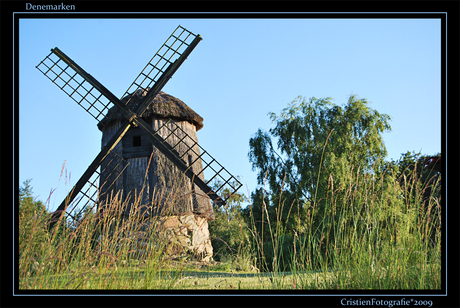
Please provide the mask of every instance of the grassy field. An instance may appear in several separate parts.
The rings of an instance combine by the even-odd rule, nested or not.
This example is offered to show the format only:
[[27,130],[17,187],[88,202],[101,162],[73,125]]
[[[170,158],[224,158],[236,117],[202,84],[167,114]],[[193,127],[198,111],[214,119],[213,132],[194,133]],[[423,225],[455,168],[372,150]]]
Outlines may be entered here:
[[[123,267],[111,267],[102,271],[96,268],[84,271],[71,271],[60,274],[44,274],[23,278],[20,283],[21,289],[58,289],[69,290],[76,289],[99,290],[115,289],[124,290],[324,290],[393,289],[397,274],[391,275],[384,269],[377,270],[367,273],[353,273],[349,271],[337,271],[331,270],[320,272],[269,272],[261,273],[219,270],[221,265],[209,265],[195,266],[185,265],[177,270],[177,263],[173,268],[153,270],[149,263],[135,264]],[[425,277],[425,284],[420,285],[421,289],[428,289],[437,285],[436,280],[440,269],[430,267],[427,271],[433,275]],[[420,269],[407,269],[404,274],[412,276],[414,280],[419,279]],[[374,284],[378,283],[372,288],[368,288]]]
[[103,290],[108,289],[138,290],[147,289],[174,290],[271,290],[275,289],[282,290],[300,290],[307,287],[312,289],[334,287],[336,279],[333,272],[321,273],[301,273],[283,272],[275,273],[271,272],[261,273],[219,270],[222,265],[207,265],[195,266],[185,265],[186,267],[176,271],[164,269],[153,272],[147,263],[123,267],[111,268],[102,273],[96,269],[80,272],[72,272],[53,275],[47,274],[28,277],[21,280],[21,285],[28,289],[88,289],[92,290],[99,289]]
[[35,274],[26,273],[20,280],[20,289],[51,289],[72,290],[76,289],[99,290],[117,289],[124,290],[331,290],[382,289],[386,290],[397,289],[440,289],[440,264],[422,264],[410,267],[380,267],[366,267],[356,266],[345,269],[331,269],[319,271],[263,272],[249,272],[234,270],[231,264],[212,262],[208,263],[179,261],[170,262],[144,261],[133,260],[128,262],[124,261],[88,266],[88,264],[73,265],[60,271],[56,271],[51,261],[47,264],[35,264]]
[[[422,199],[421,185],[416,177],[399,179],[388,177],[363,181],[359,187],[353,173],[347,172],[349,185],[344,184],[337,189],[332,182],[322,211],[313,208],[304,221],[298,223],[306,226],[303,235],[288,236],[282,229],[280,221],[284,218],[269,222],[268,209],[264,207],[265,221],[269,228],[269,241],[263,240],[254,225],[246,226],[251,237],[244,241],[244,247],[229,257],[227,261],[206,263],[190,262],[187,258],[172,260],[168,255],[172,250],[158,234],[155,229],[146,229],[137,223],[136,215],[124,220],[117,220],[116,209],[120,207],[116,200],[110,204],[116,214],[110,215],[110,207],[102,217],[90,212],[75,224],[69,224],[49,233],[46,228],[50,213],[41,212],[35,208],[20,211],[19,224],[19,288],[25,290],[43,289],[88,290],[108,290],[112,289],[135,290],[252,290],[256,289],[269,290],[430,290],[441,289],[441,206],[439,197],[430,196],[426,201]],[[150,248],[139,255],[139,233],[144,237]],[[283,213],[281,204],[277,213]],[[240,224],[235,230],[243,230]]]

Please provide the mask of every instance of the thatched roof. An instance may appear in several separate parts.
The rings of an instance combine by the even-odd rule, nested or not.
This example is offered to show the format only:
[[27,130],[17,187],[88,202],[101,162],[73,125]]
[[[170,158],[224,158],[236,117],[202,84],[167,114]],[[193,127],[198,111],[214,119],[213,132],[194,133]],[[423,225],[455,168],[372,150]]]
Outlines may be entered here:
[[[165,118],[171,118],[173,119],[187,121],[195,125],[197,131],[203,127],[203,118],[194,111],[179,99],[161,91],[152,100],[142,116],[144,118],[151,116],[155,116]],[[138,91],[135,93],[127,96],[122,99],[122,103],[126,103],[131,96],[133,96],[128,105],[128,109],[135,111],[141,103],[143,95],[144,97],[147,91]],[[113,106],[102,120],[98,124],[98,128],[101,130],[106,125],[115,119],[122,117],[121,113],[117,107]]]

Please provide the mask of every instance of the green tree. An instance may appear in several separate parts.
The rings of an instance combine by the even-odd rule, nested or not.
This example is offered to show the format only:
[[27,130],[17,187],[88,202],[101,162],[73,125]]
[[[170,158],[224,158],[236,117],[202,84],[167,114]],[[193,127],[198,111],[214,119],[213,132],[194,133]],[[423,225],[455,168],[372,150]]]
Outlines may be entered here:
[[[400,182],[400,185],[405,185],[404,178],[406,178],[406,186],[408,177],[414,177],[415,179],[420,181],[421,186],[422,194],[424,201],[430,197],[430,196],[435,198],[440,196],[440,185],[435,184],[440,181],[441,174],[433,170],[428,169],[424,168],[423,164],[428,157],[441,156],[440,152],[434,155],[422,155],[411,152],[401,153],[401,158],[397,161],[393,161],[392,163],[398,165],[398,172],[397,176]],[[412,193],[417,193],[414,189]]]
[[[390,117],[370,108],[367,100],[351,95],[347,103],[343,106],[334,105],[331,98],[318,99],[314,97],[307,100],[303,97],[299,97],[292,102],[278,115],[271,113],[269,115],[274,125],[267,133],[259,129],[249,142],[250,146],[249,157],[252,166],[258,173],[257,182],[261,185],[265,184],[270,191],[272,200],[279,203],[284,201],[277,200],[275,196],[283,196],[284,200],[293,199],[302,200],[302,204],[311,207],[317,206],[321,208],[321,202],[327,197],[329,181],[329,175],[339,171],[350,172],[350,166],[362,177],[366,174],[374,173],[382,163],[387,153],[381,134],[392,129],[389,124]],[[339,187],[345,184],[338,177],[334,183],[335,187]],[[272,140],[275,141],[280,155],[273,147]]]

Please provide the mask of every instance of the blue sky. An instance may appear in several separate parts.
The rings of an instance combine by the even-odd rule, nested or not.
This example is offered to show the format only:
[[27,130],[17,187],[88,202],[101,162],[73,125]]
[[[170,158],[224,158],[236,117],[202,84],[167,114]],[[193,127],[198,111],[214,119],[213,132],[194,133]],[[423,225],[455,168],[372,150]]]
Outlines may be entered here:
[[[343,105],[352,93],[371,102],[370,107],[391,116],[392,131],[383,135],[389,159],[398,159],[403,152],[412,151],[430,154],[441,152],[441,83],[441,21],[436,19],[214,19],[21,19],[19,25],[19,182],[32,178],[31,186],[37,198],[45,202],[53,189],[49,207],[53,211],[100,151],[101,133],[96,126],[96,121],[39,71],[35,67],[54,47],[58,47],[117,96],[121,96],[162,44],[179,24],[202,37],[202,41],[162,90],[182,100],[204,118],[204,128],[198,132],[199,143],[235,176],[239,175],[244,186],[240,192],[246,194],[256,189],[256,176],[248,160],[249,140],[259,127],[267,131],[272,125],[267,114],[273,112],[278,113],[298,96],[323,98],[332,96],[334,104]],[[60,176],[64,161],[67,175]]]

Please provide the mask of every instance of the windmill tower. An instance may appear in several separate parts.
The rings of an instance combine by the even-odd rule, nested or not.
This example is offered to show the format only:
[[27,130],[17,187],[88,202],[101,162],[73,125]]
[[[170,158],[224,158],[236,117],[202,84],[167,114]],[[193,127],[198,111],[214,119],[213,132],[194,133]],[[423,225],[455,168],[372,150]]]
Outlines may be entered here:
[[[169,214],[176,215],[191,213],[204,217],[208,220],[214,220],[214,216],[211,202],[208,196],[179,170],[177,166],[151,143],[146,132],[138,127],[131,127],[113,151],[129,164],[115,185],[109,191],[101,184],[107,181],[105,174],[101,174],[100,181],[101,195],[109,196],[118,191],[123,191],[124,198],[131,198],[125,214],[127,216],[133,209],[134,199],[142,199],[139,203],[145,216],[163,215],[167,210]],[[163,139],[167,139],[170,144],[177,145],[176,150],[180,156],[185,158],[186,165],[204,182],[203,165],[200,157],[201,153],[196,132],[203,127],[203,118],[179,99],[160,91],[155,97],[148,102],[148,106],[142,115],[142,119],[156,131]],[[116,107],[112,107],[104,118],[98,123],[98,127],[102,132],[102,147],[105,146],[119,128],[123,121],[123,116]],[[138,91],[123,98],[122,102],[130,101],[127,107],[134,110],[148,91]],[[172,208],[167,208],[167,200],[174,196],[175,201]]]
[[[241,187],[241,183],[198,144],[196,132],[203,127],[202,118],[180,100],[160,91],[202,39],[179,25],[133,82],[120,100],[92,76],[57,48],[51,49],[51,53],[36,66],[39,70],[95,119],[98,123],[98,128],[103,132],[102,149],[53,214],[49,224],[52,228],[63,215],[68,219],[76,219],[78,215],[89,207],[98,207],[100,211],[104,211],[104,207],[111,196],[121,194],[127,201],[128,206],[120,211],[128,216],[135,209],[133,205],[140,205],[144,216],[164,215],[166,208],[165,197],[174,193],[177,197],[172,208],[168,208],[168,214],[173,218],[166,218],[165,225],[182,230],[185,225],[192,234],[192,240],[183,245],[191,245],[192,250],[204,256],[203,260],[208,260],[212,254],[207,226],[207,220],[213,220],[211,201],[218,205],[225,205],[225,200]],[[219,183],[217,188],[211,188],[212,181]],[[137,196],[137,202],[133,202]]]

